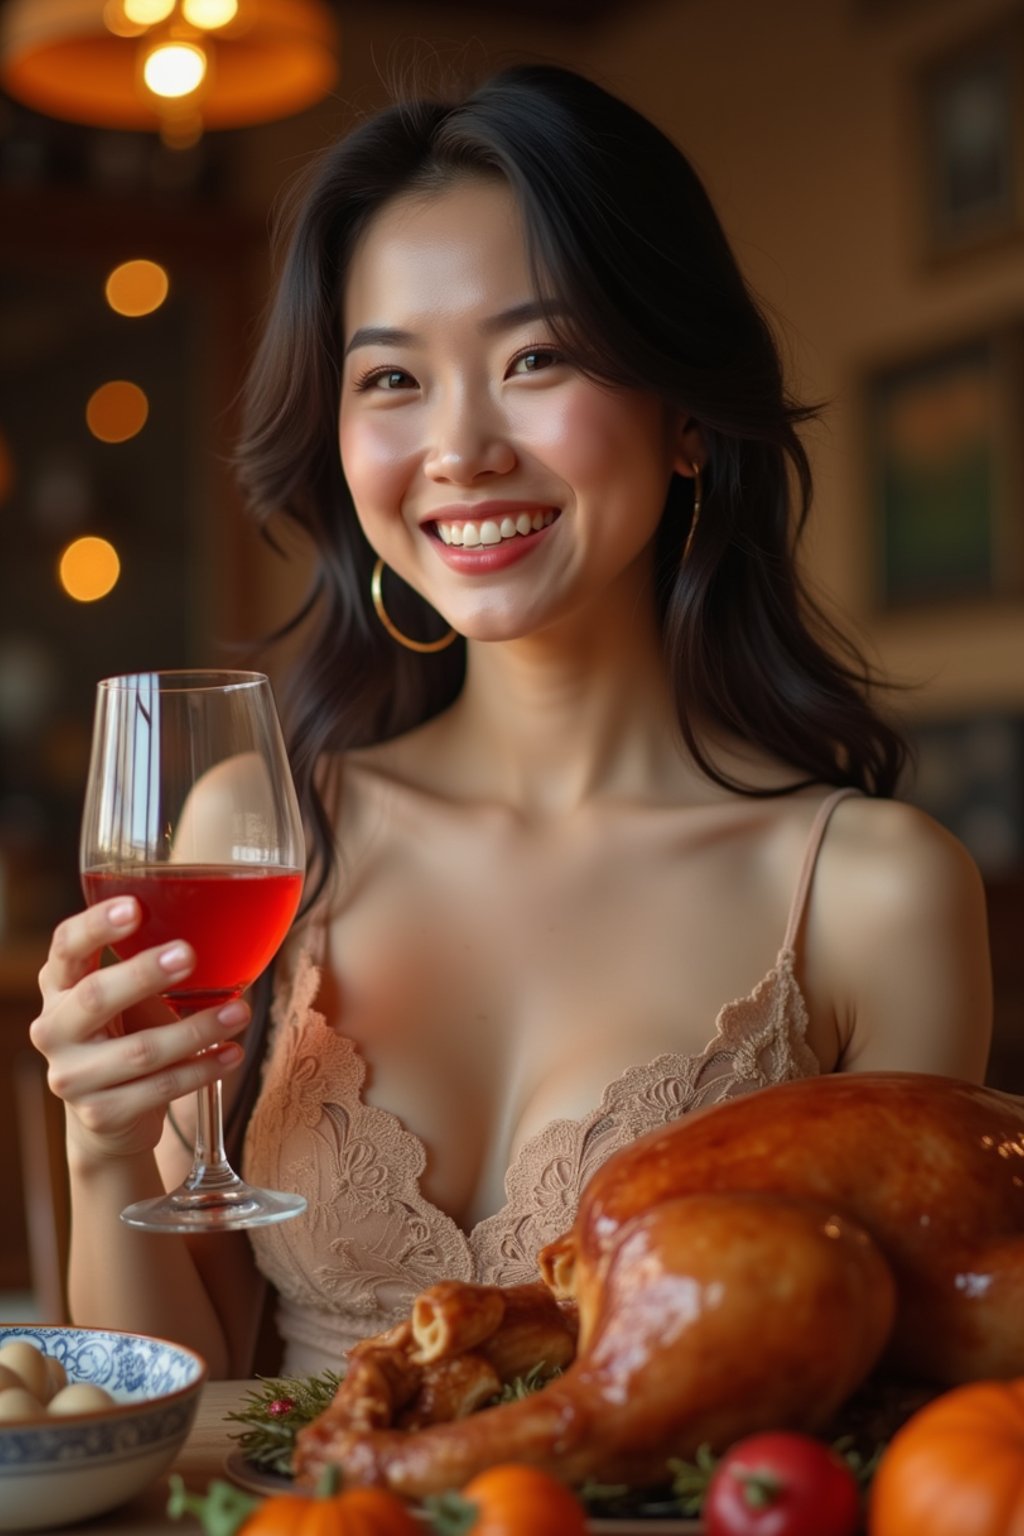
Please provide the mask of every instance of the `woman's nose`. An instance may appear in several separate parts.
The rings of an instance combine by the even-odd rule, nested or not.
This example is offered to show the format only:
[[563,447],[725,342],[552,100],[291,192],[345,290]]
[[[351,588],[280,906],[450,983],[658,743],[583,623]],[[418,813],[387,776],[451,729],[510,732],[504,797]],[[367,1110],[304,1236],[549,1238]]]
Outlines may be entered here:
[[516,465],[516,455],[512,442],[498,414],[490,411],[483,403],[467,394],[465,398],[447,403],[433,418],[428,445],[424,460],[424,470],[429,478],[442,483],[471,484],[481,476],[508,474]]

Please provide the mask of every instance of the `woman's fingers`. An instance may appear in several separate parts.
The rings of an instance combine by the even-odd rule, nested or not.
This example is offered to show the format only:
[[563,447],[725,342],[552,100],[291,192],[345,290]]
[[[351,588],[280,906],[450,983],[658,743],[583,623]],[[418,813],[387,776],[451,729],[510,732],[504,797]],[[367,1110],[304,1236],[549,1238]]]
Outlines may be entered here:
[[47,959],[40,973],[39,982],[44,999],[53,993],[66,990],[95,968],[100,954],[105,947],[114,945],[137,927],[141,915],[137,901],[129,897],[117,897],[79,912],[61,922],[55,930]]
[[83,1129],[94,1135],[109,1138],[127,1130],[131,1131],[149,1114],[157,1110],[159,1122],[170,1103],[193,1093],[237,1067],[243,1058],[243,1051],[236,1042],[229,1042],[212,1048],[204,1053],[129,1082],[95,1091],[75,1100],[74,1112]]
[[87,970],[74,982],[56,993],[44,994],[45,1006],[42,1014],[30,1028],[30,1039],[47,1055],[55,1046],[90,1039],[101,1033],[110,1022],[126,1010],[162,993],[189,974],[195,963],[195,954],[188,945],[176,941],[141,953],[119,964]]
[[137,927],[141,915],[137,901],[116,897],[65,920],[56,931],[39,979],[44,1007],[30,1027],[30,1040],[48,1060],[48,1086],[67,1104],[69,1133],[90,1156],[99,1148],[105,1156],[151,1149],[159,1138],[167,1105],[218,1079],[241,1062],[244,1052],[230,1037],[245,1028],[251,1013],[242,999],[180,1020],[125,1030],[122,1017],[133,1009],[135,1021],[147,1021],[160,1006],[157,999],[192,974],[196,957],[191,947],[180,940],[158,946],[106,967],[98,965],[103,948],[114,947]]
[[[198,1052],[208,1052],[245,1028],[251,1015],[247,1003],[238,999],[215,1012],[209,1009],[192,1017],[123,1035],[69,1045],[52,1059],[48,1075],[49,1088],[63,1100],[78,1104],[90,1096],[131,1085],[145,1079],[162,1094],[162,1104],[188,1089],[176,1088],[178,1069],[191,1071]],[[209,1061],[218,1063],[213,1073],[203,1075],[203,1082],[222,1074],[234,1059],[233,1053],[219,1053]],[[151,1108],[156,1098],[145,1105]]]

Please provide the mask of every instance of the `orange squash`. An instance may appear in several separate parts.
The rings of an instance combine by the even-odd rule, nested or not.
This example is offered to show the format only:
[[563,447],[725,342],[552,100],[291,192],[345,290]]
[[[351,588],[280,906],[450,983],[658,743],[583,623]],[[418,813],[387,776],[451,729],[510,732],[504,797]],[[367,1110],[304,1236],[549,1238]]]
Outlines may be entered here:
[[439,1536],[520,1536],[587,1536],[587,1520],[582,1505],[568,1488],[546,1473],[525,1464],[499,1464],[477,1475],[457,1494],[445,1494],[426,1500],[431,1522]]
[[870,1490],[868,1536],[1020,1536],[1024,1531],[1024,1379],[1011,1381],[972,1383],[947,1392],[917,1412],[894,1437],[879,1464]]
[[423,1536],[423,1529],[395,1496],[379,1489],[359,1488],[325,1498],[291,1494],[273,1495],[246,1519],[240,1530],[240,1536]]
[[171,1492],[167,1513],[176,1518],[188,1513],[197,1516],[207,1536],[423,1536],[423,1529],[397,1497],[381,1489],[360,1488],[335,1493],[336,1474],[313,1494],[289,1492],[258,1500],[219,1480],[212,1482],[204,1495],[194,1495],[185,1488],[180,1476],[170,1478]]

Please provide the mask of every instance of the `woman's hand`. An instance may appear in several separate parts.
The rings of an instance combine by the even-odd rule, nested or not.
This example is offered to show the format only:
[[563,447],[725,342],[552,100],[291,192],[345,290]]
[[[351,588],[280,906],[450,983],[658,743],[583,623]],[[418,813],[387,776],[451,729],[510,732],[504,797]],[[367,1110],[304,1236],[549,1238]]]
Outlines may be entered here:
[[48,1084],[67,1107],[69,1142],[91,1160],[153,1151],[160,1138],[169,1104],[224,1075],[242,1060],[242,1047],[229,1039],[247,1025],[251,1011],[242,999],[171,1023],[158,995],[190,973],[196,958],[190,946],[179,941],[142,951],[129,960],[100,968],[101,951],[133,931],[141,918],[137,901],[123,897],[100,903],[63,921],[56,929],[39,980],[44,1007],[29,1029],[32,1042],[48,1061]]

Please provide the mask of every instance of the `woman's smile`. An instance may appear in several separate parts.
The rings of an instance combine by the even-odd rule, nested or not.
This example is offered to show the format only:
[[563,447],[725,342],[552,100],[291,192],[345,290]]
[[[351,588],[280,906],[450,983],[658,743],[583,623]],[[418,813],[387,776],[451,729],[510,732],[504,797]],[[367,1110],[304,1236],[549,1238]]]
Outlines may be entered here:
[[504,505],[476,512],[470,520],[456,515],[452,520],[441,516],[434,520],[433,525],[444,544],[472,548],[497,545],[503,541],[526,538],[552,524],[557,516],[556,509],[537,507]]

